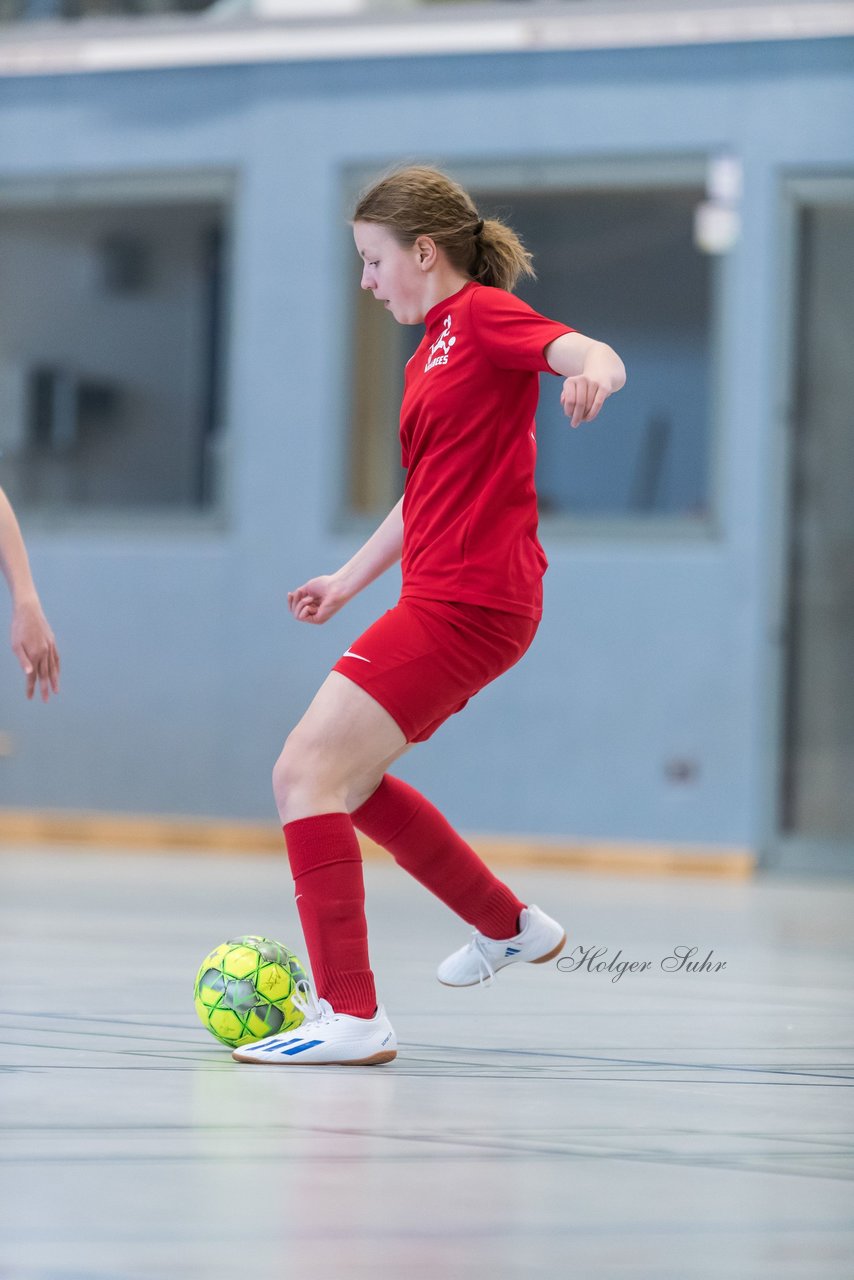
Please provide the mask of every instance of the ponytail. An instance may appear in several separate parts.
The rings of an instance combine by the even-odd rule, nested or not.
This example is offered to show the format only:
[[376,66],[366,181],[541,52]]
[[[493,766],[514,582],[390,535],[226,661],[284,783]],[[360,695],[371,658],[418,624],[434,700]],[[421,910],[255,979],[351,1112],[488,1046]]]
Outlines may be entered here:
[[504,289],[512,292],[521,276],[534,277],[532,255],[524,247],[516,232],[498,219],[481,220],[482,229],[475,237],[475,253],[468,273],[480,283]]

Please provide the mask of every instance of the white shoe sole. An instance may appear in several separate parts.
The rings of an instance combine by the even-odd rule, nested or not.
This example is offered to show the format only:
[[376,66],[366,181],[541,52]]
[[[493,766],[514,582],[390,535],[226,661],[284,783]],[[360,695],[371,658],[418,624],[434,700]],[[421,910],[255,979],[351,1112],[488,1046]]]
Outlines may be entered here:
[[[552,959],[559,954],[564,947],[567,939],[566,933],[564,933],[559,943],[553,948],[543,955],[537,958],[522,962],[533,964],[542,964]],[[480,985],[482,980],[479,978],[467,983],[459,983],[447,982],[440,978],[439,982],[443,985],[454,988],[459,988]],[[510,960],[507,964],[500,965],[495,971],[496,972],[503,968],[519,962]]]
[[324,1066],[329,1065],[348,1066],[380,1065],[392,1061],[397,1055],[397,1050],[384,1050],[364,1058],[340,1060],[331,1059],[323,1062],[290,1059],[285,1061],[281,1058],[268,1058],[263,1060],[243,1055],[247,1052],[238,1048],[233,1051],[232,1058],[236,1061],[252,1065],[312,1066]]

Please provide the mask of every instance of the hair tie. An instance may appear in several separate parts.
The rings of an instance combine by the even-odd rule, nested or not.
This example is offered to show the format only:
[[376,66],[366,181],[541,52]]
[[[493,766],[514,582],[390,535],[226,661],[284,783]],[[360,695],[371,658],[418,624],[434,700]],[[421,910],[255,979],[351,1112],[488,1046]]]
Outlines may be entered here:
[[473,230],[473,234],[475,238],[479,237],[482,233],[484,229],[484,219],[479,219],[475,226]]

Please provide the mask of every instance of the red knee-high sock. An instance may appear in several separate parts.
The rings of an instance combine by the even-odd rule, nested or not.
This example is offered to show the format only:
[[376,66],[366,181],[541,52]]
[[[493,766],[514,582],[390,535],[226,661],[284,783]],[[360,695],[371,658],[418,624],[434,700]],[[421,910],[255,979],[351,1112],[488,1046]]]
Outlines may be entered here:
[[361,853],[352,821],[347,813],[329,813],[286,823],[283,827],[289,860],[295,884],[295,895],[312,972],[314,990],[318,996],[327,999],[335,1011],[359,1017],[372,1017],[377,1004],[374,980],[369,961]]
[[399,864],[454,911],[481,932],[493,938],[509,938],[518,932],[518,918],[525,905],[490,870],[433,805],[418,792],[400,779],[385,775],[378,789],[352,816],[354,826],[391,853]]

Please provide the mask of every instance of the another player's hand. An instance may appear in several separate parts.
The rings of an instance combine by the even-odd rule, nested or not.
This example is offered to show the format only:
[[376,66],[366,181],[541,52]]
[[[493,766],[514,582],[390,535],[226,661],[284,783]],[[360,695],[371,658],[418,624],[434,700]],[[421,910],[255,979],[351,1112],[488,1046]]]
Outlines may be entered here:
[[342,608],[349,598],[341,590],[335,575],[322,575],[311,579],[301,586],[288,593],[288,606],[295,619],[302,622],[321,624],[325,622]]
[[565,414],[570,420],[570,425],[574,428],[585,422],[593,421],[598,415],[605,401],[612,392],[611,387],[597,378],[582,374],[568,378],[564,381],[560,402]]
[[43,613],[38,599],[29,599],[18,604],[13,613],[11,633],[11,644],[26,677],[26,697],[32,699],[37,682],[40,686],[42,699],[47,702],[52,691],[55,695],[59,690],[60,661],[53,633]]

